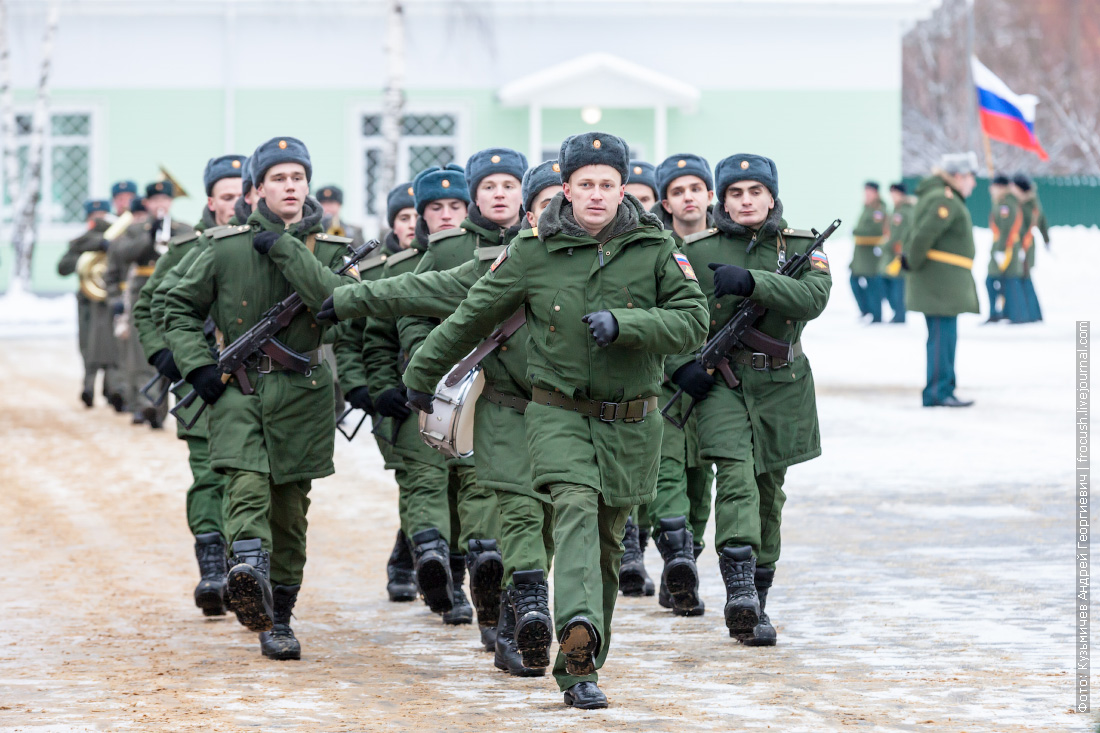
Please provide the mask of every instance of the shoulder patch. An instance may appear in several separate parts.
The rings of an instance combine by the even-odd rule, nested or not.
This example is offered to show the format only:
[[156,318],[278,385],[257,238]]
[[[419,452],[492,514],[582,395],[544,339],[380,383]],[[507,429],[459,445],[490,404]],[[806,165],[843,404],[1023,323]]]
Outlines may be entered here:
[[900,213],[897,213],[893,214],[892,220],[894,224],[900,224],[902,221],[902,214]]
[[320,241],[346,245],[350,244],[354,241],[352,238],[333,235],[326,233],[318,233],[316,236],[316,240]]
[[498,258],[502,251],[506,249],[506,245],[497,245],[499,246],[482,247],[478,247],[476,253],[478,261],[494,260]]
[[874,221],[878,222],[882,222],[885,217],[883,210],[875,210],[873,213],[873,217]]
[[220,227],[207,234],[207,238],[218,240],[229,236],[241,234],[248,232],[252,228],[246,224],[244,225],[235,225]]
[[1001,218],[1007,218],[1010,214],[1010,207],[1006,205],[1001,205],[999,208],[999,214]]
[[193,231],[178,235],[171,238],[168,243],[169,246],[173,246],[182,244],[196,240],[202,233],[194,230]]
[[812,239],[816,239],[816,237],[812,231],[793,228],[783,228],[782,233],[788,237],[798,237]]
[[416,256],[420,254],[420,250],[413,248],[409,248],[388,256],[387,263],[391,265],[394,265]]
[[490,272],[495,272],[500,265],[506,260],[507,260],[510,254],[510,245],[503,247],[496,259],[490,267]]
[[691,264],[686,255],[676,252],[672,254],[674,260],[681,270],[686,279],[699,282]]
[[437,232],[429,236],[428,240],[429,244],[448,238],[466,234],[466,230],[460,227],[458,228],[448,229]]
[[820,270],[829,273],[829,265],[827,255],[822,250],[818,249],[813,252],[810,259],[810,264],[812,269]]
[[717,227],[712,227],[703,231],[694,233],[683,238],[684,245],[693,243],[714,235],[719,231]]

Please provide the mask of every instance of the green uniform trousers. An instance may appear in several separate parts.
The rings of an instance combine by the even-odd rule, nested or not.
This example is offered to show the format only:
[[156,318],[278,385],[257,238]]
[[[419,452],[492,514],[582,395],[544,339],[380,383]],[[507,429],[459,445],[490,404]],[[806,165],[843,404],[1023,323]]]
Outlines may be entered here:
[[[597,671],[604,665],[610,645],[612,619],[618,592],[618,576],[623,550],[622,540],[630,507],[614,507],[605,503],[598,489],[578,484],[554,483],[544,487],[551,494],[554,510],[554,524],[553,535],[556,553],[554,596],[554,623],[559,637],[567,621],[576,616],[584,616],[593,624],[600,636],[600,645],[595,661]],[[580,681],[597,681],[598,673],[579,677],[567,674],[564,655],[559,652],[554,664],[554,675],[562,692]]]
[[499,546],[501,551],[504,572],[501,583],[502,589],[512,582],[513,572],[540,569],[548,580],[555,547],[553,534],[554,524],[554,510],[551,502],[509,490],[498,489],[496,493],[500,512]]
[[189,461],[193,477],[193,481],[186,494],[187,521],[191,532],[195,535],[217,531],[224,536],[223,519],[226,477],[213,471],[210,467],[209,447],[207,438],[191,435],[185,437],[189,452]]
[[750,545],[757,559],[757,567],[761,569],[773,569],[780,555],[781,543],[780,535],[782,510],[786,497],[782,487],[787,469],[755,474],[752,461],[718,459],[717,464],[717,490],[715,502],[716,530],[715,545],[718,552],[725,546],[735,547]]
[[270,474],[250,471],[229,469],[226,490],[228,496],[225,527],[230,545],[239,540],[260,539],[264,550],[270,553],[270,580],[273,585],[301,585],[306,558],[307,513],[310,502],[308,495],[312,481],[306,480],[277,484],[272,482]]
[[500,512],[496,491],[478,483],[475,466],[458,464],[449,468],[448,498],[451,513],[450,546],[453,553],[465,554],[468,549],[469,539],[498,539],[500,532]]
[[399,429],[393,452],[398,461],[394,466],[395,478],[399,488],[399,507],[401,527],[409,538],[425,529],[435,528],[450,543],[451,519],[448,497],[448,472],[443,456],[420,440],[416,417],[409,417],[404,420]]

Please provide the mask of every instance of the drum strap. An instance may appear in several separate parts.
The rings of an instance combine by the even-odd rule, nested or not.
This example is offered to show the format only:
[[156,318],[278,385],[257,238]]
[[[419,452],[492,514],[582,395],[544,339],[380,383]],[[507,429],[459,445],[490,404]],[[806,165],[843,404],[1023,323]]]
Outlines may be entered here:
[[452,387],[459,382],[476,366],[486,357],[505,342],[525,324],[525,309],[522,307],[505,321],[488,337],[476,347],[449,372],[445,379],[445,386]]

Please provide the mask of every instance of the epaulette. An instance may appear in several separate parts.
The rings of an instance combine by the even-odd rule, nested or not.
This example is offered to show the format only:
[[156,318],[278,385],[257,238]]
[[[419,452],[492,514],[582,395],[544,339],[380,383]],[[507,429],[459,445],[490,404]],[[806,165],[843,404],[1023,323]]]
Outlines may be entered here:
[[397,264],[405,260],[420,254],[420,250],[414,248],[410,248],[389,256],[387,262],[392,265]]
[[712,227],[705,230],[691,234],[683,238],[683,244],[690,244],[716,234],[719,231],[717,227]]
[[479,261],[495,260],[506,247],[508,245],[497,245],[499,246],[479,247],[477,249],[477,257]]
[[360,272],[366,271],[385,264],[390,258],[390,254],[381,254],[362,261],[357,265]]
[[200,233],[200,235],[208,239],[216,238],[223,230],[230,229],[235,229],[237,225],[222,225],[209,228]]
[[460,227],[440,231],[430,235],[428,239],[429,244],[448,238],[461,235],[466,234],[466,230]]
[[798,237],[812,239],[816,239],[816,235],[812,231],[790,228],[785,228],[780,231],[787,237]]
[[192,230],[192,231],[177,235],[171,238],[168,242],[168,246],[173,246],[183,244],[197,239],[202,233],[196,230]]
[[224,227],[220,227],[207,235],[209,239],[219,240],[226,237],[247,232],[251,229],[250,225],[245,224],[243,225],[229,225]]
[[352,243],[354,240],[348,237],[344,237],[326,233],[320,233],[315,236],[317,241],[327,242],[346,245]]

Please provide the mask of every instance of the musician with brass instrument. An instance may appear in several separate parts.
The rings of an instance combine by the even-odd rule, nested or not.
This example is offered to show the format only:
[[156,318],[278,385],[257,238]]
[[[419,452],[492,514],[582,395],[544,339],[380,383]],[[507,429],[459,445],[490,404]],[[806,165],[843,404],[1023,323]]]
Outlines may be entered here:
[[109,249],[105,277],[109,300],[115,319],[115,333],[121,342],[121,360],[124,371],[124,394],[126,403],[132,411],[134,424],[148,423],[154,429],[162,428],[167,408],[166,404],[156,407],[139,389],[156,374],[156,370],[148,364],[142,350],[133,318],[132,307],[141,289],[155,270],[156,261],[165,253],[175,237],[190,235],[194,230],[189,224],[171,220],[171,206],[175,197],[188,195],[162,167],[163,179],[147,185],[144,205],[150,216],[146,222],[132,224]]
[[139,201],[137,184],[131,180],[122,180],[114,183],[111,188],[111,204],[114,209],[115,214],[120,217],[128,212],[132,212],[132,207],[135,201]]
[[[58,273],[64,277],[77,272],[80,287],[77,293],[78,319],[78,342],[85,368],[84,380],[81,399],[88,408],[93,407],[96,376],[100,370],[104,371],[103,395],[109,400],[113,397],[120,399],[112,385],[116,355],[113,332],[101,327],[93,335],[93,311],[105,309],[106,290],[103,281],[106,259],[102,235],[110,227],[106,218],[110,211],[110,201],[88,199],[83,204],[87,226],[87,230],[71,241],[68,250],[58,263]],[[109,318],[100,317],[94,321],[99,326],[109,324]]]

